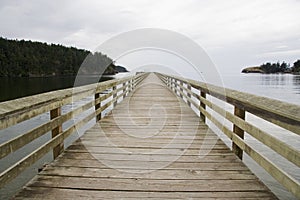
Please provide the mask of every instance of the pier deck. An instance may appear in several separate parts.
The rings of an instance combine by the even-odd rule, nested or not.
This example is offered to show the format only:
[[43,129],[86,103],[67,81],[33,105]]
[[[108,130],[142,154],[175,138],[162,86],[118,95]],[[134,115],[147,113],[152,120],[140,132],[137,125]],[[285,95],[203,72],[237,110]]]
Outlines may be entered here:
[[94,199],[140,199],[144,198],[165,199],[242,199],[277,199],[269,190],[218,137],[192,110],[192,109],[163,84],[155,74],[150,74],[131,95],[127,97],[102,119],[79,139],[65,150],[55,161],[44,168],[14,199],[77,199],[81,198]]

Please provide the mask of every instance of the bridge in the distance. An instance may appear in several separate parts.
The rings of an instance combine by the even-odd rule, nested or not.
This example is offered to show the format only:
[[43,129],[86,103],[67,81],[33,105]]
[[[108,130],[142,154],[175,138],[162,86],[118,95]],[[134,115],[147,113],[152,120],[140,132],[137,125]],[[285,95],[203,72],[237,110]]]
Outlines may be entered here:
[[[142,73],[134,76],[80,87],[47,93],[0,103],[0,129],[10,128],[45,113],[49,113],[49,120],[5,142],[0,145],[0,159],[7,157],[25,147],[46,134],[52,134],[52,138],[0,173],[0,188],[5,186],[49,152],[53,152],[54,160],[46,166],[16,195],[14,199],[73,199],[77,198],[100,199],[140,199],[144,198],[165,199],[278,199],[275,195],[252,173],[242,161],[243,153],[247,154],[296,197],[300,198],[300,185],[298,181],[250,145],[243,139],[245,134],[249,134],[261,143],[300,169],[300,153],[298,149],[280,140],[264,130],[252,124],[244,118],[246,113],[250,113],[297,135],[300,135],[300,107],[295,105],[186,79],[157,73]],[[64,148],[65,139],[93,120],[97,122],[69,147]],[[233,142],[231,149],[208,127],[207,122],[211,122]],[[62,107],[73,104],[80,101],[70,110],[62,112]],[[224,104],[233,106],[233,112],[226,110]],[[113,107],[104,117],[103,111]],[[223,123],[232,123],[232,129]]]

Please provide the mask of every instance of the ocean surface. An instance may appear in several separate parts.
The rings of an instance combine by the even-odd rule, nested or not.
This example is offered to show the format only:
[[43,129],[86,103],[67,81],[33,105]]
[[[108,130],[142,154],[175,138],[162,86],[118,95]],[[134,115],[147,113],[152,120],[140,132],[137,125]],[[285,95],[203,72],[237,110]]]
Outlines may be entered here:
[[[300,76],[288,74],[265,75],[259,74],[238,74],[234,75],[222,75],[223,86],[229,88],[258,95],[276,99],[287,102],[300,105]],[[0,101],[2,101],[59,89],[72,87],[74,84],[74,77],[51,77],[47,78],[0,78]],[[34,165],[25,171],[22,175],[0,190],[0,199],[7,199],[16,193],[27,182],[36,174],[38,168],[51,161],[52,155],[50,152]],[[245,156],[244,161],[255,174],[281,199],[297,199],[287,191],[260,167],[252,161],[249,157]],[[254,116],[247,114],[246,118],[250,121],[277,137],[298,149],[300,148],[300,139],[294,134],[283,130]],[[268,148],[264,147],[253,138],[246,136],[245,140],[285,170],[286,170],[298,180],[300,180],[300,172],[299,168],[289,163],[281,157],[277,155]],[[20,131],[28,130],[40,123],[49,120],[47,115],[41,115],[32,120],[30,124],[17,126],[7,130],[0,130],[0,143],[17,136]],[[33,150],[35,146],[31,145],[25,147],[19,151],[15,152],[12,156],[8,156],[0,161],[0,172],[16,161],[27,153]],[[36,141],[34,145],[39,145],[50,139],[50,132]],[[219,133],[229,147],[231,145],[229,140]],[[76,137],[75,136],[67,141],[67,145],[71,143]],[[69,108],[67,106],[63,108],[63,112],[67,112]],[[226,109],[231,110],[230,106]],[[86,128],[93,124],[89,124]],[[84,129],[80,131],[85,132]]]

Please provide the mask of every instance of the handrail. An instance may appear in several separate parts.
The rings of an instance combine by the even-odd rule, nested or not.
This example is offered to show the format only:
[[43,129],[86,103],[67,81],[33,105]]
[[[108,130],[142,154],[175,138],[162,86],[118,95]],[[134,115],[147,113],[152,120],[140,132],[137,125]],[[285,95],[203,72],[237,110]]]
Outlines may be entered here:
[[[273,136],[245,120],[245,116],[246,112],[250,113],[296,134],[297,138],[300,134],[300,106],[264,97],[254,95],[201,82],[189,79],[157,73],[161,80],[177,95],[186,101],[189,106],[193,105],[200,113],[201,120],[205,122],[206,118],[216,125],[232,142],[232,150],[241,160],[243,156],[243,152],[247,153],[249,156],[261,166],[281,184],[297,197],[300,198],[300,182],[280,168],[267,158],[255,150],[243,140],[245,132],[253,137],[282,156],[290,162],[300,167],[300,151]],[[234,106],[234,113],[229,112],[209,99],[207,95],[212,96],[225,103],[228,103]],[[233,124],[233,131],[228,128],[210,112],[208,112],[207,107]],[[191,97],[194,97],[198,102]]]
[[[101,113],[112,105],[116,106],[118,100],[125,97],[136,88],[136,86],[149,74],[143,73],[138,75],[88,85],[84,86],[61,90],[40,94],[0,103],[0,130],[8,128],[24,121],[29,120],[36,116],[47,113],[50,113],[50,120],[18,136],[0,144],[0,160],[40,137],[51,131],[52,133],[52,138],[44,144],[2,172],[0,174],[0,189],[15,178],[28,167],[33,164],[52,149],[54,159],[58,157],[64,150],[64,140],[78,129],[82,127],[96,117],[97,121],[101,119]],[[82,100],[89,96],[94,98],[86,103],[64,114],[61,113],[61,107]],[[95,112],[89,113],[73,125],[63,130],[62,125],[69,120],[73,119],[93,107]],[[108,90],[107,94],[102,93]]]

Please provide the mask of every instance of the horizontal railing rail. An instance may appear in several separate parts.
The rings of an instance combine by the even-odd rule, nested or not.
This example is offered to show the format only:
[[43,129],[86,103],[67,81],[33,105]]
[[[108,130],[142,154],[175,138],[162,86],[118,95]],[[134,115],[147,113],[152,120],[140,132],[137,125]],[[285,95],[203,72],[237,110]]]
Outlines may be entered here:
[[[50,140],[38,147],[27,155],[0,173],[0,189],[23,172],[27,168],[32,165],[46,154],[52,151],[54,160],[64,151],[64,140],[77,130],[85,125],[93,119],[100,120],[102,112],[111,106],[116,106],[119,100],[126,97],[129,93],[133,91],[136,87],[147,75],[146,73],[141,73],[134,76],[111,80],[79,87],[55,91],[31,96],[4,102],[0,103],[0,130],[9,128],[43,114],[48,114],[51,119],[19,135],[0,144],[0,159],[2,159],[51,131],[52,137]],[[88,101],[75,108],[70,110],[66,113],[62,114],[62,107],[80,101],[88,97],[92,97]],[[90,109],[94,109],[94,111],[89,113],[82,117],[72,125],[67,128],[63,129],[64,123],[77,117]]]
[[[232,141],[232,150],[241,160],[244,152],[248,155],[257,163],[262,167],[272,176],[298,198],[300,198],[300,182],[275,164],[269,159],[253,148],[244,139],[244,133],[247,133],[275,152],[283,157],[288,161],[300,168],[300,151],[294,147],[273,136],[269,133],[254,125],[246,120],[245,116],[247,112],[294,133],[296,138],[300,136],[300,106],[280,101],[233,90],[189,79],[162,74],[157,74],[164,83],[177,95],[185,100],[189,106],[193,105],[200,113],[200,117],[204,122],[207,118]],[[218,105],[211,98],[207,98],[208,95],[213,97],[226,104],[231,104],[234,108],[234,113],[230,112],[223,107]],[[220,115],[224,119],[233,124],[232,130],[223,124],[224,121],[217,117],[213,113]],[[209,113],[208,108],[213,111]]]

